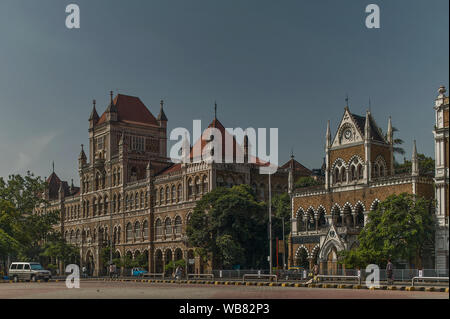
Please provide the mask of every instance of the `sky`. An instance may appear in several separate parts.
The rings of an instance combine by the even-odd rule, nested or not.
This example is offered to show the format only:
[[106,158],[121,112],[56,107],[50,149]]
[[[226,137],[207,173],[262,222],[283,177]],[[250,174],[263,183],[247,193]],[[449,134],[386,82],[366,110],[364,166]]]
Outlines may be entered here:
[[[56,173],[64,180],[73,179],[78,184],[77,161],[81,144],[88,145],[88,120],[92,107],[92,100],[96,98],[99,115],[106,109],[110,90],[139,97],[156,117],[159,110],[159,100],[164,99],[169,131],[177,127],[192,129],[192,120],[200,119],[205,128],[214,117],[214,100],[218,105],[218,119],[227,127],[279,128],[279,163],[287,162],[292,148],[297,160],[309,168],[318,168],[322,165],[327,120],[331,120],[331,128],[334,135],[343,114],[347,93],[351,112],[364,115],[371,101],[370,109],[380,127],[386,131],[389,115],[398,131],[397,136],[405,141],[406,157],[410,158],[413,139],[417,140],[418,151],[434,158],[433,124],[435,115],[433,107],[439,85],[449,85],[449,0],[399,0],[393,1],[369,0],[280,0],[153,0],[145,1],[95,0],[72,1],[60,0],[0,0],[0,176],[29,171],[42,177],[49,176],[54,160]],[[74,2],[80,7],[80,29],[67,29],[65,7]],[[373,2],[380,7],[380,29],[367,29],[365,7]]]

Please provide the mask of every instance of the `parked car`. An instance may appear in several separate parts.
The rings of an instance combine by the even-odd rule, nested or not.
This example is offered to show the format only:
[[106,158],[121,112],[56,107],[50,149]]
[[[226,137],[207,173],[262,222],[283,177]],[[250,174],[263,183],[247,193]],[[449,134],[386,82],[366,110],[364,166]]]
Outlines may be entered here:
[[131,273],[133,277],[134,276],[141,277],[148,273],[145,269],[138,267],[134,267],[136,268],[133,268]]
[[9,272],[9,276],[14,282],[18,282],[20,280],[34,281],[41,280],[48,281],[51,277],[51,272],[44,269],[40,263],[34,262],[14,262],[10,264]]

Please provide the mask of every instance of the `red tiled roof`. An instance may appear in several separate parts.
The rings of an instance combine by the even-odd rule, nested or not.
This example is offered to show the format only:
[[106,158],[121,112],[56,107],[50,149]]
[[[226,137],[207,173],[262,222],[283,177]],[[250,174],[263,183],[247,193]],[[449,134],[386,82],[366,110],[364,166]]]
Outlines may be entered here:
[[176,172],[181,170],[181,163],[177,163],[179,164],[174,164],[165,169],[156,175],[166,175],[171,173]]
[[293,161],[293,165],[294,171],[303,175],[308,176],[312,175],[312,171],[307,168],[297,161],[293,159],[291,159],[283,165],[281,167],[282,169],[286,169],[290,167],[291,163],[291,161]]
[[[153,125],[159,125],[156,119],[153,115],[138,97],[129,96],[127,95],[119,94],[114,98],[113,102],[117,109],[118,115],[117,117],[118,121],[125,122],[142,124]],[[100,118],[97,124],[100,124],[106,121],[106,112],[104,112]]]

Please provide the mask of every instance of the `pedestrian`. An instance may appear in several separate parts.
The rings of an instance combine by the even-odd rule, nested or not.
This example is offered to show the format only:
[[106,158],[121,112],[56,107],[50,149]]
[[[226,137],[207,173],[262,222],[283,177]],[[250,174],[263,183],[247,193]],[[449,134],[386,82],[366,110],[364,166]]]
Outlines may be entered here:
[[84,279],[85,278],[87,277],[87,270],[86,266],[83,266],[82,271]]
[[315,283],[317,281],[317,277],[319,274],[319,268],[318,264],[315,264],[313,268],[314,279]]
[[391,259],[388,259],[388,264],[387,262],[386,270],[388,285],[392,285],[394,281],[393,274],[393,264],[391,263]]
[[110,277],[111,279],[114,273],[114,265],[111,263],[109,267],[109,271]]
[[180,279],[181,275],[181,266],[177,266],[176,270],[175,271],[175,279],[178,280]]

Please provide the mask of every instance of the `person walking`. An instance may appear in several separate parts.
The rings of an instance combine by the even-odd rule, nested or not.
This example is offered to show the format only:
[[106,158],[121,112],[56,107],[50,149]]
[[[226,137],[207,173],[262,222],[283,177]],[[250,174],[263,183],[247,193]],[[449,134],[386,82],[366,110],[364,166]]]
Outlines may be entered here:
[[317,281],[318,278],[317,277],[319,274],[319,268],[318,264],[315,264],[313,268],[314,280],[316,283]]
[[389,260],[388,258],[388,262],[386,268],[387,279],[388,285],[392,285],[394,281],[393,274],[393,265],[390,258]]

